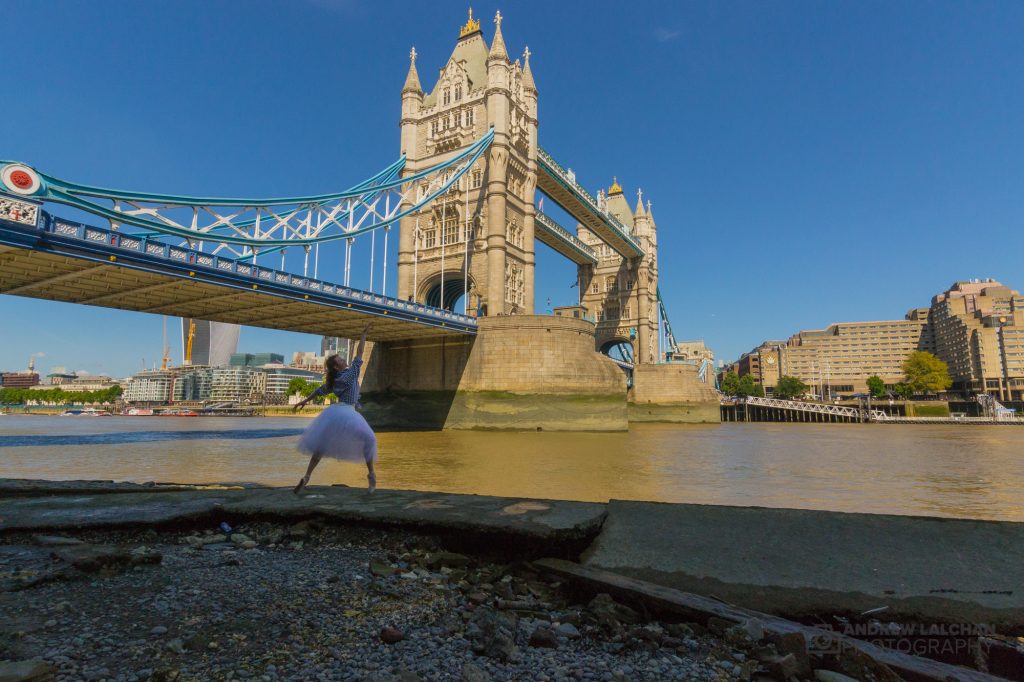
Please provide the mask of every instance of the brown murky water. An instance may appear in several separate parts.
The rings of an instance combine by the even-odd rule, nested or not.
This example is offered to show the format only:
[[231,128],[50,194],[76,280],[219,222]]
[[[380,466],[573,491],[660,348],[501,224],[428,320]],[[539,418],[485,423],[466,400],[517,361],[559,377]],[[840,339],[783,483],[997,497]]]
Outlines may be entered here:
[[[621,434],[573,433],[416,432],[379,434],[379,486],[495,495],[605,501],[610,498],[736,505],[824,509],[841,511],[949,516],[1024,521],[1024,428],[1009,426],[754,424],[726,424],[715,426],[639,425]],[[0,416],[0,477],[196,482],[253,481],[278,485],[294,485],[305,468],[305,458],[293,449],[305,419],[273,418],[95,418]],[[355,465],[325,461],[312,482],[365,485],[365,470]]]

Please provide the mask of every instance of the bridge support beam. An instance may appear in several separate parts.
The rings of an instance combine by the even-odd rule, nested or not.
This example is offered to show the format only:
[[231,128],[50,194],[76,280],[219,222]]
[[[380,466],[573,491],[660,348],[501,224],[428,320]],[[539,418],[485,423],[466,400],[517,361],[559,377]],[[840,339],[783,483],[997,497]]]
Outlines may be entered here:
[[628,409],[630,422],[717,423],[721,421],[720,401],[713,388],[699,380],[696,366],[685,364],[635,364],[633,371],[633,385],[628,394]]
[[573,318],[517,315],[480,318],[477,337],[447,337],[377,344],[371,349],[364,373],[361,400],[367,420],[377,428],[431,428],[491,430],[622,431],[628,429],[625,374],[615,363],[594,350],[594,324]]

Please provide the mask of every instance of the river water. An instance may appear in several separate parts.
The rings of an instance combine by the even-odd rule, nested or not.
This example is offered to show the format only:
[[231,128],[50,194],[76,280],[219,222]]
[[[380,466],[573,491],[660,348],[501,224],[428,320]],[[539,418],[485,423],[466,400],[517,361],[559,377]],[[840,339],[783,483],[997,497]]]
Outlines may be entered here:
[[[1011,426],[781,424],[738,424],[700,426],[634,425],[628,433],[395,432],[379,434],[378,478],[380,487],[497,495],[599,501],[625,499],[959,517],[1024,521],[1024,428]],[[292,486],[304,471],[306,459],[294,449],[306,418],[211,418],[7,416],[0,417],[0,477],[185,482],[249,481]],[[314,475],[313,484],[365,485],[365,467],[325,460]]]

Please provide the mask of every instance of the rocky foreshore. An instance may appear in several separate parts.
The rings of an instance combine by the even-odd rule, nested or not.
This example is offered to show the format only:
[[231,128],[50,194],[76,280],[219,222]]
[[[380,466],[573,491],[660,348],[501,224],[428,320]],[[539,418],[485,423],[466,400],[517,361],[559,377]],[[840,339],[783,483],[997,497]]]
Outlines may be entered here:
[[17,533],[5,534],[0,550],[0,658],[18,662],[0,663],[0,679],[115,680],[466,680],[663,680],[788,679],[797,669],[793,657],[775,650],[756,629],[655,620],[602,594],[577,598],[567,586],[539,571],[528,562],[498,562],[443,550],[435,537],[399,531],[323,525],[308,520],[291,525],[251,522],[227,532],[216,527],[199,530],[97,530],[46,536]]

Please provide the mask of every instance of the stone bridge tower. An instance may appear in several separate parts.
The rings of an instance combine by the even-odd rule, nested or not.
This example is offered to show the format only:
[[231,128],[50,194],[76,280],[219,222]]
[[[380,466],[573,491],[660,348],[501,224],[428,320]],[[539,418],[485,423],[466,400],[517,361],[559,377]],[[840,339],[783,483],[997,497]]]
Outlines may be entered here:
[[494,39],[489,47],[471,10],[468,21],[460,30],[458,41],[428,95],[421,88],[414,49],[402,94],[401,153],[407,157],[405,176],[449,159],[494,128],[494,140],[490,148],[447,194],[401,221],[398,261],[398,297],[451,309],[463,294],[468,295],[458,311],[484,315],[532,314],[534,306],[534,230],[537,145],[537,93],[526,49],[523,63],[510,61],[501,30],[501,13],[496,14]]
[[632,212],[616,178],[607,194],[598,191],[598,203],[628,228],[646,254],[642,257],[625,259],[582,225],[577,226],[578,237],[598,252],[597,266],[579,266],[579,277],[582,304],[596,320],[596,348],[606,354],[614,346],[624,344],[631,346],[633,359],[641,365],[659,362],[658,351],[659,326],[658,319],[658,301],[657,230],[650,202],[644,207],[642,192],[638,192],[636,209]]

